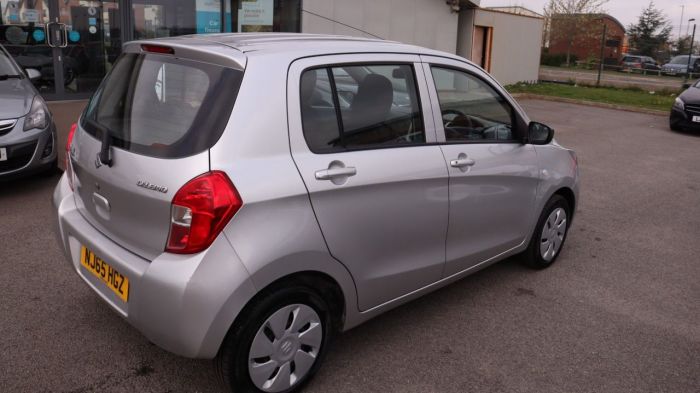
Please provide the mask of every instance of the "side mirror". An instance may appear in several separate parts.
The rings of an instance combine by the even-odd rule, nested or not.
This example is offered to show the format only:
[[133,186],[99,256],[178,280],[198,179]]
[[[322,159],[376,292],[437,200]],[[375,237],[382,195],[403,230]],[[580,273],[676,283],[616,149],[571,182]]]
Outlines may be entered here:
[[689,83],[684,83],[682,87],[684,89],[689,89],[691,86],[691,84]]
[[31,68],[27,68],[26,70],[26,74],[27,76],[31,81],[35,81],[40,79],[42,75],[41,76],[41,72],[35,69]]
[[552,141],[554,134],[554,130],[550,127],[544,124],[536,122],[530,122],[528,129],[528,139],[529,143],[536,145],[544,145],[548,144]]

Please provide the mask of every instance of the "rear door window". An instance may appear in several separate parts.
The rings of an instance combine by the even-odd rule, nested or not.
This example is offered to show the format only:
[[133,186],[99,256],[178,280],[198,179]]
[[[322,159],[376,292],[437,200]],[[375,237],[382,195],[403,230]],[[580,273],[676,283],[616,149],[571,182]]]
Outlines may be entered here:
[[241,71],[206,63],[163,55],[127,53],[123,55],[91,99],[81,123],[87,132],[101,140],[103,132],[110,133],[112,145],[136,153],[149,156],[169,158],[183,157],[196,154],[210,148],[220,137],[228,121],[242,77]]
[[327,153],[351,150],[411,145],[425,143],[425,132],[413,66],[405,64],[377,64],[359,65],[353,64],[307,70],[302,74],[301,91],[302,120],[305,139],[310,149],[317,153]]

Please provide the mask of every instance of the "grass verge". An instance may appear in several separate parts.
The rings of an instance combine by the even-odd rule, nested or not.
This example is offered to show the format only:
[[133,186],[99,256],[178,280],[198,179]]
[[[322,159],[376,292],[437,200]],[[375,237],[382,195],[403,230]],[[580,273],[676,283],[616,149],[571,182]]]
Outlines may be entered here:
[[523,93],[559,97],[578,100],[595,102],[665,111],[670,109],[679,92],[667,90],[652,92],[634,88],[593,87],[548,83],[538,83],[536,84],[517,84],[506,86],[506,89],[511,93]]

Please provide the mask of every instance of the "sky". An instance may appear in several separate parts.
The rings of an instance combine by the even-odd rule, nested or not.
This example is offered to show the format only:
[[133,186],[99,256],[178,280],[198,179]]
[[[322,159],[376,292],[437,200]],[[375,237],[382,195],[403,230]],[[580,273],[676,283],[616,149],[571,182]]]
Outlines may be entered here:
[[[670,22],[673,27],[672,36],[677,38],[681,24],[681,6],[685,4],[685,11],[683,15],[682,35],[685,35],[688,30],[688,19],[695,18],[697,23],[700,24],[700,0],[655,0],[654,3],[657,8],[662,10],[667,16]],[[618,19],[625,27],[632,23],[636,23],[640,14],[649,4],[649,0],[610,0],[604,7],[607,13]],[[545,5],[550,0],[481,0],[481,7],[504,6],[519,5],[530,9],[541,14]],[[700,27],[696,35],[700,35]],[[690,32],[692,32],[692,23],[690,27]]]

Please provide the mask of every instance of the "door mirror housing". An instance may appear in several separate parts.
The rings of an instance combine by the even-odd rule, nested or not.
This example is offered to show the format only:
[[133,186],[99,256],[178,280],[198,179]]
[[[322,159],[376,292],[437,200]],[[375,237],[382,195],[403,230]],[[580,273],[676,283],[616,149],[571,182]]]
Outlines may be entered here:
[[40,79],[41,77],[41,72],[33,68],[28,68],[26,70],[26,74],[27,76],[31,81],[35,81]]
[[683,89],[689,89],[691,86],[691,84],[689,83],[684,83],[682,86]]
[[550,127],[544,124],[536,122],[530,122],[528,129],[528,140],[530,144],[539,145],[544,145],[548,144],[552,141],[554,134],[554,130]]

